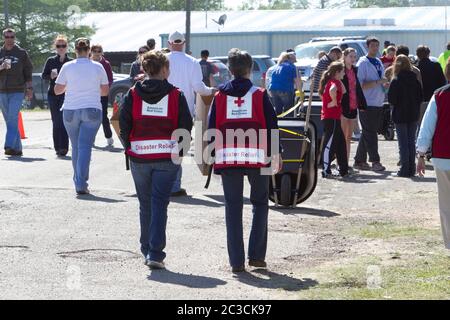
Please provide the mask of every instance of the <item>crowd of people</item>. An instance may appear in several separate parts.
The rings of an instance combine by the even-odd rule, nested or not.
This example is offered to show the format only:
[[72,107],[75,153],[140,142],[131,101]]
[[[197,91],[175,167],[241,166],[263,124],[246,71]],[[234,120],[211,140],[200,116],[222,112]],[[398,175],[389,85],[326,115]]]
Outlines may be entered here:
[[[276,151],[271,149],[273,136],[267,133],[278,129],[277,116],[293,104],[296,95],[303,100],[301,77],[295,65],[295,52],[288,50],[280,55],[276,65],[268,71],[267,90],[255,86],[251,80],[253,60],[249,53],[235,48],[228,52],[228,67],[234,78],[215,88],[207,50],[201,51],[201,62],[185,52],[185,36],[179,32],[172,32],[168,39],[168,48],[155,51],[155,41],[151,39],[139,49],[137,58],[131,67],[130,76],[134,84],[121,102],[119,110],[120,136],[138,196],[141,228],[140,243],[146,265],[153,269],[164,269],[167,215],[170,196],[186,196],[186,190],[181,187],[182,175],[181,160],[188,150],[179,147],[186,139],[173,134],[178,130],[185,130],[190,141],[197,96],[214,96],[208,119],[208,128],[219,134],[210,142],[215,160],[212,170],[221,177],[225,201],[225,214],[229,260],[233,272],[245,271],[245,254],[243,236],[243,185],[245,175],[251,184],[250,198],[253,208],[253,218],[248,250],[248,262],[250,266],[264,268],[267,247],[270,177],[282,169],[282,145]],[[384,55],[379,59],[380,41],[370,36],[367,41],[368,54],[357,59],[356,49],[335,47],[322,54],[313,74],[311,91],[318,91],[322,101],[321,117],[324,130],[322,154],[324,178],[347,177],[357,170],[385,171],[378,149],[378,131],[386,102],[392,106],[392,118],[397,132],[400,162],[399,178],[425,174],[425,155],[431,150],[439,188],[439,205],[446,248],[450,249],[450,106],[450,61],[443,66],[430,60],[430,49],[424,45],[417,48],[418,62],[416,66],[410,60],[408,47],[385,43]],[[89,39],[80,38],[75,41],[75,60],[67,55],[69,43],[61,34],[53,41],[56,54],[46,61],[41,77],[50,81],[48,95],[53,127],[53,143],[57,157],[66,157],[71,143],[75,191],[80,197],[89,194],[88,183],[92,149],[101,124],[109,146],[114,143],[107,113],[109,89],[112,83],[111,64],[104,58],[102,46],[98,44],[91,45]],[[15,31],[7,28],[3,32],[4,44],[0,51],[0,102],[7,129],[4,147],[6,156],[23,156],[18,126],[18,114],[24,97],[32,98],[32,64],[26,51],[15,44]],[[257,141],[217,139],[237,130],[246,131],[252,130],[258,133]],[[352,133],[359,122],[362,129],[352,168],[349,164]],[[331,169],[334,158],[337,162],[337,173]],[[424,113],[420,131],[417,127]],[[262,173],[268,167],[270,174]]]

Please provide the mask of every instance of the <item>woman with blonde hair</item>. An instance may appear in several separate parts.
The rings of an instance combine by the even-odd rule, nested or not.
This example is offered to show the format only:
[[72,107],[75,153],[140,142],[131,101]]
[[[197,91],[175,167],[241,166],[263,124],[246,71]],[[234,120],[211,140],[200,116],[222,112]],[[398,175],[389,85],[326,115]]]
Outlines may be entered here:
[[295,64],[290,61],[290,53],[286,52],[282,52],[276,65],[271,72],[271,79],[268,88],[270,97],[277,114],[281,114],[285,110],[293,106],[295,94],[295,89],[301,90],[301,79],[298,75]]
[[65,95],[56,95],[54,91],[55,83],[57,77],[63,65],[73,59],[67,55],[68,47],[68,41],[65,35],[58,35],[55,39],[53,45],[56,52],[56,55],[49,57],[46,62],[41,76],[43,79],[49,81],[48,96],[48,101],[53,127],[53,141],[55,152],[58,157],[64,157],[67,155],[69,147],[69,138],[66,130],[64,126],[63,117],[61,109],[64,102]]
[[394,63],[394,76],[389,89],[388,96],[389,103],[393,106],[392,119],[395,124],[397,135],[400,154],[400,158],[401,166],[397,176],[402,177],[414,177],[416,168],[415,161],[416,148],[415,147],[415,140],[417,128],[417,124],[420,112],[420,106],[423,99],[422,87],[415,74],[412,70],[412,65],[408,57],[404,55],[398,55]]

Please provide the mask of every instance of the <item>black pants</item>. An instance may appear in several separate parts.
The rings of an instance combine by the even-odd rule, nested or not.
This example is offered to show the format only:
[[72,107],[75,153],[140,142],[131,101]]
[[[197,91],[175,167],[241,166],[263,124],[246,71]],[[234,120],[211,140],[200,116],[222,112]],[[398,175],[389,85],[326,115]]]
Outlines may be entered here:
[[366,110],[359,113],[362,130],[361,136],[359,141],[357,150],[355,158],[355,162],[362,163],[367,162],[367,153],[369,156],[369,162],[380,162],[380,157],[378,151],[378,130],[380,126],[381,122],[383,118],[383,108],[379,107],[378,108],[370,107]]
[[69,140],[67,132],[64,125],[63,118],[63,112],[60,110],[64,102],[64,95],[52,96],[54,95],[48,95],[48,100],[51,116],[53,127],[53,139],[54,147],[55,151],[59,152],[64,149],[66,153],[69,148]]
[[331,174],[331,163],[335,157],[336,157],[339,168],[340,175],[344,175],[348,174],[348,166],[347,149],[346,142],[341,126],[341,121],[333,119],[324,119],[322,121],[324,129],[322,158],[323,160],[323,172],[327,174]]
[[108,96],[104,96],[106,97],[101,97],[101,101],[103,114],[102,125],[105,137],[106,138],[108,139],[112,137],[112,133],[110,123],[110,121],[108,117]]

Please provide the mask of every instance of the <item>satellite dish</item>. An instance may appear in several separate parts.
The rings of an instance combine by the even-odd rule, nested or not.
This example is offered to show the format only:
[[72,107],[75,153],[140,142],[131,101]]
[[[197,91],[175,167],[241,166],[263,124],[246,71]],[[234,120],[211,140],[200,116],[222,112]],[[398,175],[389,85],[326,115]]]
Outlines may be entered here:
[[212,19],[217,25],[218,23],[218,25],[223,27],[227,19],[227,15],[225,14],[224,14],[220,16],[218,20]]

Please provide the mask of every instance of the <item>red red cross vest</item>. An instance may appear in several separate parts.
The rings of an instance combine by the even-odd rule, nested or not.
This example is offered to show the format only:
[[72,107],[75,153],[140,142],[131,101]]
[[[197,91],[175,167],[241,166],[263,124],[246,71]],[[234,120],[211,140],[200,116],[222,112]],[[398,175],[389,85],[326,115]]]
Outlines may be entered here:
[[131,89],[133,103],[132,112],[133,123],[132,130],[129,137],[130,146],[126,151],[127,155],[132,157],[151,160],[162,159],[171,159],[172,153],[178,153],[178,142],[171,139],[172,134],[178,127],[178,116],[180,91],[175,88],[167,95],[161,99],[158,103],[154,104],[147,103],[139,96],[134,88]]
[[437,120],[435,132],[433,139],[432,148],[432,157],[437,158],[450,159],[450,86],[446,86],[435,93],[435,98],[437,106]]
[[[267,130],[261,131],[266,128],[266,122],[263,102],[264,90],[253,86],[244,97],[239,97],[228,96],[222,92],[218,92],[215,97],[216,113],[216,129],[221,136],[215,138],[215,169],[232,168],[260,168],[268,166],[266,159],[267,151]],[[229,138],[227,140],[227,130],[229,134]]]

